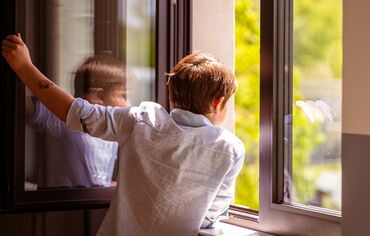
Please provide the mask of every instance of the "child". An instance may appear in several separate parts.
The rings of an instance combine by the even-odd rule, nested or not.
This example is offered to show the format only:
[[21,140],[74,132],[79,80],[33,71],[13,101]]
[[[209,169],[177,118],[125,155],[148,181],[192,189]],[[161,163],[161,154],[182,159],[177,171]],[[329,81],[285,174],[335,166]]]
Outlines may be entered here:
[[[92,137],[88,134],[68,129],[64,123],[50,112],[41,102],[34,97],[28,96],[26,101],[26,113],[29,127],[30,126],[36,130],[41,131],[45,138],[44,142],[44,157],[41,163],[37,180],[37,187],[82,187],[111,186],[115,161],[117,157],[118,147],[118,142],[105,141],[99,138]],[[126,90],[124,65],[114,58],[106,55],[96,55],[86,59],[79,67],[76,72],[74,79],[75,97],[81,97],[93,104],[97,104],[111,106],[126,106],[126,101],[125,96]]]
[[209,227],[223,215],[225,215],[234,195],[235,180],[243,164],[244,154],[244,147],[240,140],[231,133],[218,126],[225,118],[227,101],[236,89],[236,82],[233,74],[214,58],[206,54],[196,53],[183,58],[171,71],[168,83],[171,103],[174,109],[169,113],[158,104],[151,102],[144,102],[138,107],[115,108],[89,104],[86,100],[72,97],[45,77],[32,63],[27,48],[19,36],[10,35],[3,42],[3,55],[22,81],[29,87],[40,100],[72,129],[83,131],[97,137],[119,142],[121,156],[116,190],[109,209],[97,235],[127,235],[131,236],[142,235],[197,235],[200,227]]

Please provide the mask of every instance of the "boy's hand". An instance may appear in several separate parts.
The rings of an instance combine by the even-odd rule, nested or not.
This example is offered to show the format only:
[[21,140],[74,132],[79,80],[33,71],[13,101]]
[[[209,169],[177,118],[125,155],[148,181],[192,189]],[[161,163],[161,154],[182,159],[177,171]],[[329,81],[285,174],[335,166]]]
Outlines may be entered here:
[[2,45],[2,54],[5,58],[12,69],[16,72],[20,70],[25,66],[29,65],[33,65],[30,57],[28,48],[22,40],[20,35],[18,32],[18,35],[9,35],[3,40]]

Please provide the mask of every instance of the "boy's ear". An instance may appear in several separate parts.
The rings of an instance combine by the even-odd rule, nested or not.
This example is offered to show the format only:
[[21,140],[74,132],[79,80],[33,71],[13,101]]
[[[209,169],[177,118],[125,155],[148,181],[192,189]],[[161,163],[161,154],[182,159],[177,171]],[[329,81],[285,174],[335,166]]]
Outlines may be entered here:
[[89,88],[86,94],[85,95],[85,99],[91,103],[94,104],[104,105],[103,96],[103,92],[104,92],[103,88]]
[[220,113],[223,109],[222,105],[225,98],[224,96],[217,98],[213,100],[211,105],[212,111],[215,115],[216,114]]

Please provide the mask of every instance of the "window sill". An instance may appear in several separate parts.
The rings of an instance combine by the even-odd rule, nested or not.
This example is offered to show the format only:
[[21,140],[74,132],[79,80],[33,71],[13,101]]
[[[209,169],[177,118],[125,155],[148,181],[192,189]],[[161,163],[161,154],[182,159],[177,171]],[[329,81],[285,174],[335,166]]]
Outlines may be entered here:
[[221,236],[219,235],[226,236],[273,236],[273,235],[260,232],[245,228],[233,225],[226,223],[220,222],[218,223],[217,223],[214,229],[203,229],[199,232],[199,236]]

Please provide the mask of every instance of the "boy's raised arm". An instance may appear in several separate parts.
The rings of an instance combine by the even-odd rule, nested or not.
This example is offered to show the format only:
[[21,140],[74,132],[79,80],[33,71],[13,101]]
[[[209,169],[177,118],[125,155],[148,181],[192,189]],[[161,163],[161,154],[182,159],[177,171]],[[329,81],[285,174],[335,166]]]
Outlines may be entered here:
[[20,34],[16,35],[9,35],[2,41],[2,54],[5,58],[10,66],[24,83],[43,104],[59,118],[64,121],[66,121],[68,111],[73,101],[74,97],[55,84],[41,73],[33,64],[30,57],[28,49],[24,42],[22,40]]

